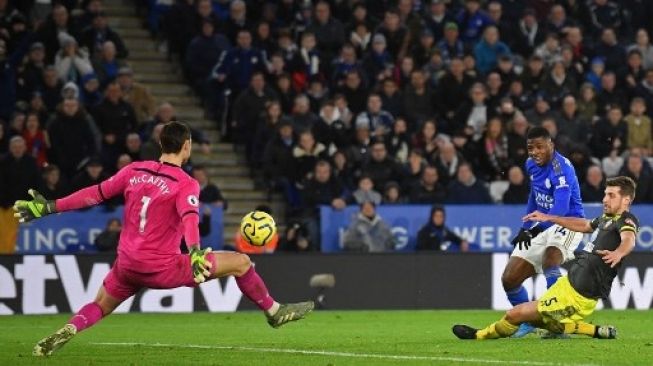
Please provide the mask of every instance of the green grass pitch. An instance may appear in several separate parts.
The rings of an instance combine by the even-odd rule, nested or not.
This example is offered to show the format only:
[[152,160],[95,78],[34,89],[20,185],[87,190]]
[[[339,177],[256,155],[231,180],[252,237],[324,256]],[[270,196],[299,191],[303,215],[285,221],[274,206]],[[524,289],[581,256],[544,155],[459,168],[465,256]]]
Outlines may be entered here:
[[358,365],[595,365],[653,365],[653,313],[646,311],[597,311],[589,320],[597,323],[617,325],[619,332],[618,340],[599,340],[577,337],[566,340],[543,340],[535,337],[489,341],[459,341],[449,331],[454,323],[465,323],[476,326],[483,326],[499,318],[500,312],[480,311],[317,311],[304,320],[275,330],[269,327],[260,313],[242,312],[227,314],[196,313],[192,314],[135,314],[110,316],[94,327],[80,334],[56,354],[47,359],[33,358],[30,351],[36,341],[61,326],[69,316],[0,316],[0,365],[168,365],[177,364],[200,365],[319,365],[323,366]]

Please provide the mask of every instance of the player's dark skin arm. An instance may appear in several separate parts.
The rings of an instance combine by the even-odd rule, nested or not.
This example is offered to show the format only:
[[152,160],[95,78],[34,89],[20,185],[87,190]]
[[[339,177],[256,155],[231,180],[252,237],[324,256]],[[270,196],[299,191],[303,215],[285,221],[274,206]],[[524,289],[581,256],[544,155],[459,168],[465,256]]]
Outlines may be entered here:
[[546,214],[538,211],[535,211],[527,215],[522,218],[523,221],[551,222],[558,225],[562,226],[568,229],[573,231],[586,233],[590,233],[594,231],[591,226],[589,220],[583,218],[573,217],[564,217]]

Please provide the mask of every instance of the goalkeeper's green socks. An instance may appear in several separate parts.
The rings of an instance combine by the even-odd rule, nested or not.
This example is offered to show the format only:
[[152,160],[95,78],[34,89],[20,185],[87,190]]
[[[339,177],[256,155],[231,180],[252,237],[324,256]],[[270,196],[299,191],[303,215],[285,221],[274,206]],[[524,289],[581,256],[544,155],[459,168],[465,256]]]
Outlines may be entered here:
[[504,316],[502,319],[494,323],[483,329],[477,331],[476,336],[477,339],[493,339],[509,337],[515,333],[518,329],[519,325],[513,324],[507,321]]

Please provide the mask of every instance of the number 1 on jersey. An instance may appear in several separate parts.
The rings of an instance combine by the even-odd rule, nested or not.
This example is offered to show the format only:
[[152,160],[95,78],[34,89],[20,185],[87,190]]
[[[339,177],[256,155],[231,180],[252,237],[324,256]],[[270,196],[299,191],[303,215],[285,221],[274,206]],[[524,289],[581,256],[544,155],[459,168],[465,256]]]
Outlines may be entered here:
[[141,208],[139,216],[140,216],[139,232],[142,233],[145,231],[145,227],[147,222],[147,212],[151,199],[151,198],[147,196],[143,196],[141,200],[143,204],[142,208]]

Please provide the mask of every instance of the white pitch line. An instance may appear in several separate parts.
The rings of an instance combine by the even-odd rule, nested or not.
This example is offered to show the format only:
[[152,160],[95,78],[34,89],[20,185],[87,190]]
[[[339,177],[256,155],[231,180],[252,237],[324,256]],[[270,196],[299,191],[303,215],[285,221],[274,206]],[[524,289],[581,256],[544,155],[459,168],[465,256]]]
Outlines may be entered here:
[[572,366],[594,366],[591,364],[577,364],[544,362],[540,361],[498,360],[467,358],[435,356],[405,355],[362,353],[345,352],[318,350],[307,350],[297,349],[233,346],[185,344],[145,343],[137,342],[90,342],[91,345],[107,346],[130,347],[136,346],[162,348],[210,349],[240,351],[262,353],[277,353],[292,354],[311,355],[330,356],[352,358],[361,358],[410,361],[439,361],[469,363],[498,364],[540,366],[557,366],[561,365]]

